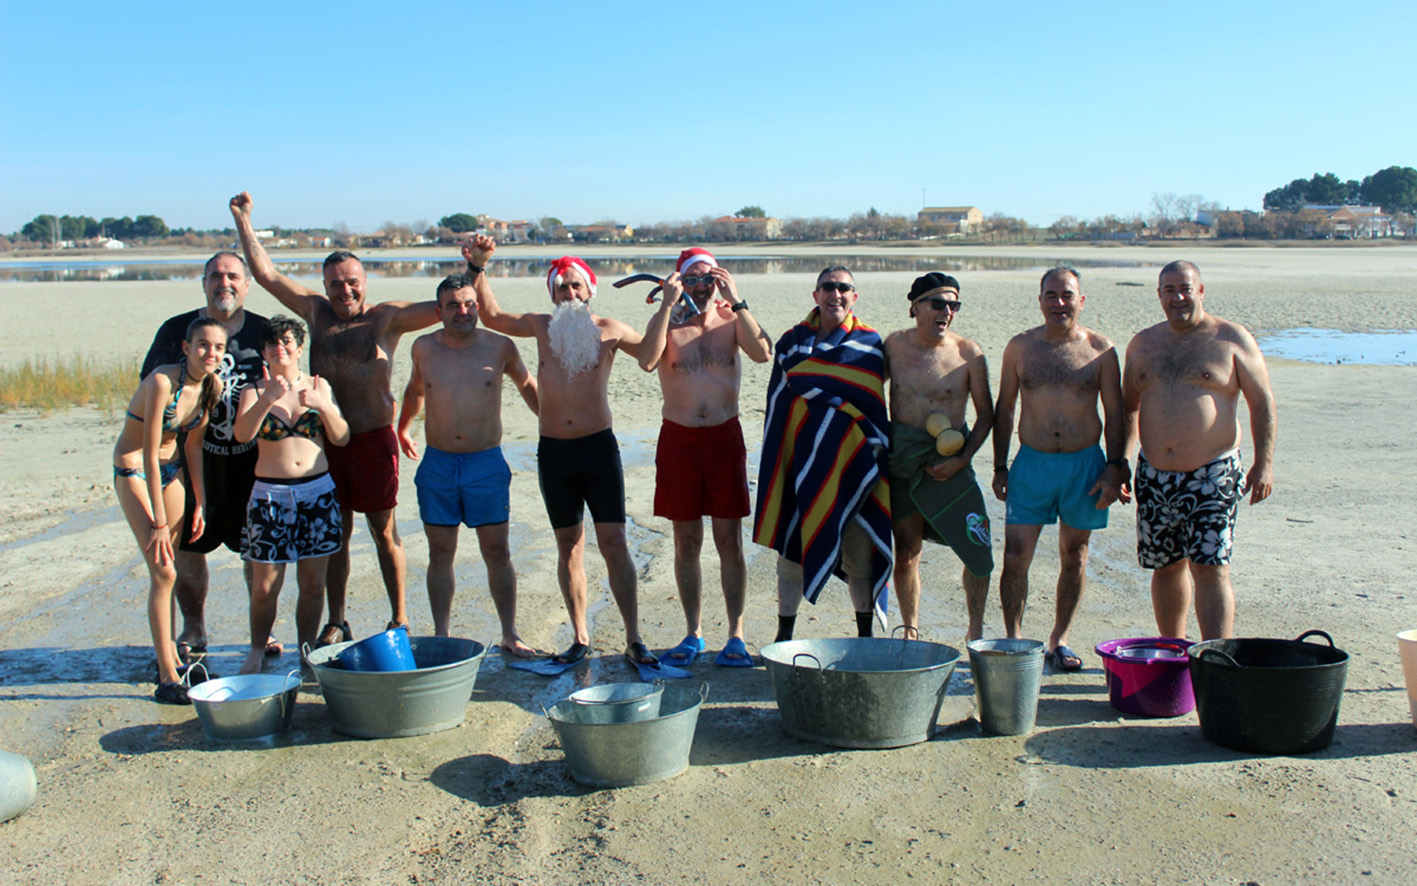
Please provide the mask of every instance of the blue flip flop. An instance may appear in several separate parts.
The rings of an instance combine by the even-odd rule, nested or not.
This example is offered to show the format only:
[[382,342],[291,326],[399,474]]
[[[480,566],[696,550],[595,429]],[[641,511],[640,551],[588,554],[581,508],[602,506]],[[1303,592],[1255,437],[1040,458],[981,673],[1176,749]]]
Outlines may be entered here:
[[631,643],[624,656],[628,664],[635,668],[641,679],[645,682],[666,679],[680,679],[692,676],[688,670],[667,664],[655,657],[642,642]]
[[722,667],[756,667],[755,662],[742,638],[732,637],[725,645],[715,658],[715,664]]
[[692,676],[691,671],[660,662],[655,664],[636,664],[635,667],[641,680],[645,682],[653,682],[657,680],[674,679],[682,679]]
[[529,660],[519,659],[508,663],[507,667],[536,674],[541,676],[550,677],[558,676],[576,665],[574,662],[557,662],[550,658]]
[[697,657],[704,651],[706,644],[703,638],[690,635],[685,637],[677,646],[667,651],[662,655],[662,659],[675,666],[687,667],[693,664]]
[[585,661],[592,650],[589,645],[574,643],[565,653],[542,659],[527,660],[521,659],[508,663],[509,668],[525,671],[543,676],[552,677],[557,676]]

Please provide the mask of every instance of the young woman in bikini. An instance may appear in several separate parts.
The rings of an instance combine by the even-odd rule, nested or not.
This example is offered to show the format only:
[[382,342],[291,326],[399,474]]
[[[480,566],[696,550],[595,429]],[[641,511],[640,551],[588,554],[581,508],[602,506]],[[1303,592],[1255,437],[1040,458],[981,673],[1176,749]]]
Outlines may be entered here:
[[232,432],[238,442],[258,440],[258,461],[242,544],[242,557],[252,564],[252,581],[250,605],[251,646],[239,673],[258,673],[265,658],[266,645],[277,614],[278,594],[287,563],[296,562],[298,590],[296,625],[300,648],[314,644],[323,609],[325,573],[328,557],[342,545],[342,519],[325,454],[325,445],[345,445],[350,432],[326,381],[301,370],[306,328],[294,318],[278,315],[268,320],[261,336],[266,378],[243,390]]
[[224,358],[228,335],[219,321],[200,317],[189,325],[183,346],[184,362],[158,366],[140,383],[127,408],[125,421],[113,453],[115,491],[121,508],[140,547],[150,574],[148,619],[158,665],[156,701],[171,704],[189,704],[173,632],[174,542],[180,536],[185,491],[181,478],[184,457],[177,444],[178,433],[186,433],[185,456],[195,501],[191,537],[198,538],[203,530],[204,495],[201,451],[208,415],[223,391],[216,371]]

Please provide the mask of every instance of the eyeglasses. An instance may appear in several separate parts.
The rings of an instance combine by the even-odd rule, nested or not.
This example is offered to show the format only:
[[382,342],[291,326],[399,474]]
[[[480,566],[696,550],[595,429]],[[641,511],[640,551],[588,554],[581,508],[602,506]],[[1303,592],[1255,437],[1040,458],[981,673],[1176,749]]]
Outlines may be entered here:
[[855,291],[856,287],[851,283],[831,281],[819,282],[817,287],[820,291],[845,293]]
[[703,275],[701,276],[685,276],[681,278],[681,281],[686,288],[693,288],[706,284],[710,285],[714,283],[714,278],[710,275]]
[[936,311],[942,311],[947,309],[952,312],[957,312],[961,309],[962,303],[958,300],[953,300],[936,297],[920,299],[915,303],[917,306],[924,305]]

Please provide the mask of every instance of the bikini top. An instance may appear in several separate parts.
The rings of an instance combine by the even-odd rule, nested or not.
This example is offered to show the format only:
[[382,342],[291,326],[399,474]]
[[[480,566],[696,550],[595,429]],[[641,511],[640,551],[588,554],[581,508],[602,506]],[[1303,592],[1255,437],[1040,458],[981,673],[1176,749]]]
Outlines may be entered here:
[[259,440],[278,441],[291,436],[297,436],[312,440],[323,433],[323,425],[316,410],[310,409],[301,415],[293,424],[289,424],[271,412],[267,413],[256,435]]
[[[186,425],[174,427],[173,423],[176,417],[177,407],[183,388],[179,385],[174,389],[172,399],[164,408],[162,429],[165,433],[174,431],[183,432],[188,432],[196,428],[202,421],[206,413],[200,407],[195,411],[192,418]],[[128,417],[139,422],[143,422],[144,418],[135,414],[130,410],[125,410]]]

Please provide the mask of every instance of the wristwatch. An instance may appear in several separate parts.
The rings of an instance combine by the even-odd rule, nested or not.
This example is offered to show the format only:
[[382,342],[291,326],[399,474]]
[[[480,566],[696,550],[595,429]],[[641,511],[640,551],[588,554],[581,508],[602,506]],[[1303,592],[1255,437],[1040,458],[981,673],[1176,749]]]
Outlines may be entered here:
[[475,265],[470,261],[467,262],[467,267],[469,271],[473,275],[485,273],[485,267]]
[[732,306],[731,310],[735,313],[748,309],[748,304],[746,300],[741,300]]

